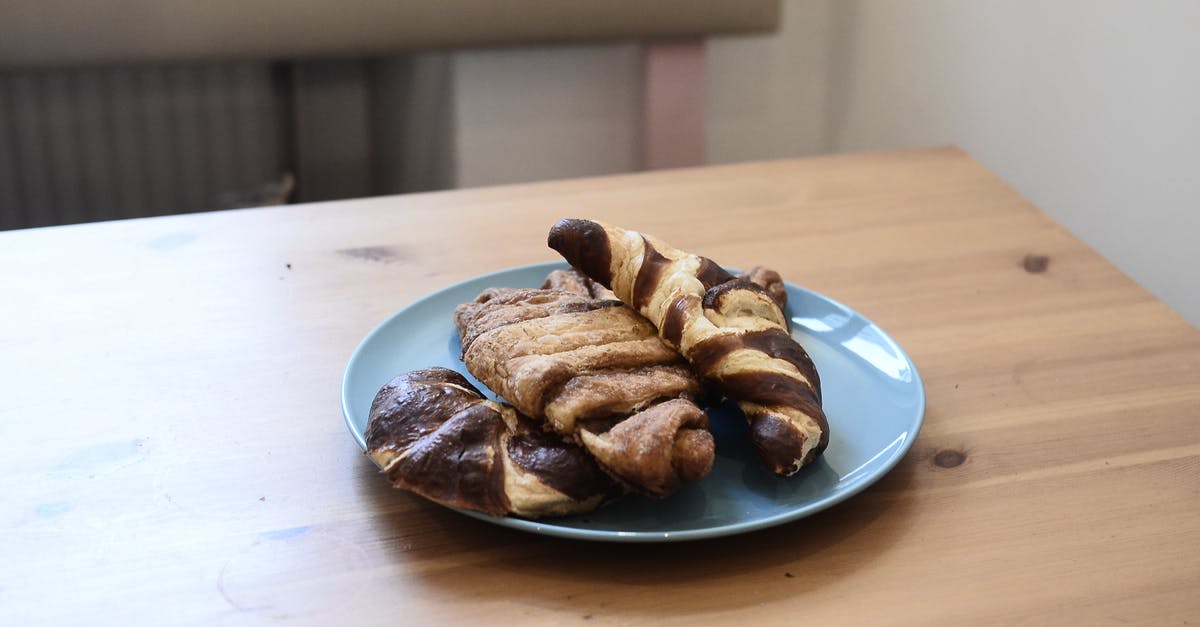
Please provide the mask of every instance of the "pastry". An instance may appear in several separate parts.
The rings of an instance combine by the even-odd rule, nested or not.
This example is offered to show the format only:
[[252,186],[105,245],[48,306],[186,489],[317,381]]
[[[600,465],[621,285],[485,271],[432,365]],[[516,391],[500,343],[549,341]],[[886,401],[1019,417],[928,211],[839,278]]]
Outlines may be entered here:
[[510,406],[489,401],[459,373],[445,368],[432,368],[404,373],[382,387],[372,403],[366,434],[367,453],[394,485],[442,504],[498,516],[508,514],[529,518],[589,512],[623,494],[624,490],[608,476],[582,447],[542,430],[540,424],[518,413]]
[[774,300],[781,310],[787,309],[787,294],[783,279],[777,271],[760,266],[755,266],[750,269],[738,275],[737,278],[749,281],[763,287],[769,296]]
[[620,301],[612,291],[576,270],[572,269],[551,271],[540,288],[546,289],[570,292],[575,294],[605,301]]
[[766,465],[777,475],[790,476],[821,454],[828,444],[829,428],[822,408],[819,375],[805,350],[791,337],[781,307],[764,286],[733,276],[711,260],[679,250],[654,237],[593,221],[568,219],[557,222],[550,231],[547,243],[578,270],[615,293],[617,297],[654,324],[660,337],[689,361],[700,376],[727,397],[737,401],[747,418],[752,442]]
[[547,283],[562,289],[492,288],[456,308],[455,319],[462,341],[462,357],[470,373],[522,413],[545,422],[549,429],[585,447],[606,471],[630,489],[654,497],[664,497],[707,474],[714,459],[714,445],[706,414],[694,403],[703,390],[686,362],[659,338],[650,323],[604,291],[597,293],[584,277],[552,274]]

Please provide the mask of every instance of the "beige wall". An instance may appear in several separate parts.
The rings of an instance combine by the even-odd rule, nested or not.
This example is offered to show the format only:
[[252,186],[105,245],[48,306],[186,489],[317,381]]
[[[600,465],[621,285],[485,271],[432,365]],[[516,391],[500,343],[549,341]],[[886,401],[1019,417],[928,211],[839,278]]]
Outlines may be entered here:
[[[945,144],[961,146],[1199,327],[1200,318],[1200,216],[1200,1],[987,1],[785,0],[782,31],[776,35],[722,38],[709,45],[708,160],[717,163],[815,154]],[[618,46],[455,53],[457,184],[467,186],[627,171],[637,168],[639,73],[636,47]]]
[[568,46],[549,49],[535,47],[455,52],[453,74],[457,124],[455,129],[457,185],[469,187],[593,174],[629,171],[636,167],[640,104],[640,48],[633,44]]
[[709,42],[708,127],[709,162],[730,163],[751,160],[792,157],[830,152],[826,129],[828,125],[827,105],[833,68],[830,63],[835,21],[834,6],[838,0],[804,1],[784,0],[780,33],[767,36],[719,38]]

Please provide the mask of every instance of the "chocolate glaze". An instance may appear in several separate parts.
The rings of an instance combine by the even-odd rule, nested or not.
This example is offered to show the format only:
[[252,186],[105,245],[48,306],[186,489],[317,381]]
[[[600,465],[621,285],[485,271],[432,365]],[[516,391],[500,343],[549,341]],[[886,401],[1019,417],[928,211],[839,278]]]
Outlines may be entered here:
[[634,282],[631,305],[636,311],[640,311],[648,305],[659,285],[665,267],[670,264],[671,260],[665,257],[654,247],[652,243],[643,237],[644,249],[642,262]]
[[771,413],[762,413],[748,417],[750,428],[750,438],[760,457],[768,466],[777,472],[790,472],[795,464],[795,459],[789,452],[801,450],[804,443],[805,437],[794,429],[787,420]]
[[677,297],[667,308],[660,329],[660,335],[668,344],[677,349],[679,348],[685,323],[688,318],[688,311],[696,305],[699,300],[697,296],[688,294]]
[[543,431],[532,421],[522,416],[519,420],[517,434],[509,440],[507,448],[510,458],[514,464],[537,477],[545,484],[576,500],[583,500],[602,492],[615,498],[621,491],[586,451],[578,446],[564,442],[561,436]]
[[460,373],[444,368],[436,367],[402,374],[381,388],[373,402],[366,437],[369,451],[391,450],[402,453],[387,469],[388,479],[396,486],[408,490],[440,503],[480,511],[497,516],[511,512],[512,505],[505,491],[505,470],[503,454],[507,453],[514,464],[573,500],[582,501],[599,494],[612,498],[618,496],[622,490],[581,447],[544,432],[531,420],[517,414],[517,427],[503,445],[508,426],[496,405],[488,402]]
[[696,364],[696,370],[712,369],[720,359],[739,348],[745,348],[764,353],[771,358],[784,360],[794,366],[812,385],[812,393],[816,398],[817,402],[821,402],[821,378],[807,351],[783,329],[764,329],[735,335],[723,335],[701,342],[692,349],[692,364]]
[[700,257],[700,265],[696,273],[698,279],[706,290],[718,285],[734,279],[735,277],[723,269],[720,265],[708,258],[704,257]]
[[744,340],[747,348],[752,348],[763,352],[771,357],[784,360],[792,364],[807,380],[811,384],[813,393],[818,403],[822,403],[822,390],[819,375],[810,357],[801,345],[797,342],[785,331],[781,329],[773,329],[745,334]]
[[783,374],[771,372],[740,372],[725,375],[715,382],[726,395],[738,400],[770,407],[790,407],[795,408],[813,417],[821,426],[823,430],[827,429],[826,419],[818,400],[810,389],[796,379]]
[[[771,357],[787,361],[795,366],[812,384],[812,388],[799,380],[780,373],[750,371],[724,375],[718,379],[709,378],[721,392],[732,398],[769,407],[776,406],[793,407],[812,417],[820,426],[822,433],[821,440],[811,455],[818,455],[827,446],[829,429],[827,419],[821,406],[820,382],[815,367],[804,349],[783,329],[767,329],[758,331],[712,337],[695,345],[688,356],[698,372],[705,373],[712,372],[723,358],[736,350],[745,349],[757,350]],[[750,421],[752,440],[765,460],[771,456],[770,451],[791,451],[799,448],[779,448],[803,443],[803,436],[790,427],[785,419],[768,413],[747,417]],[[789,436],[780,435],[783,430],[790,432]]]
[[792,364],[813,386],[813,393],[818,404],[821,402],[821,387],[818,373],[810,357],[800,344],[793,339],[790,334],[782,329],[774,328],[737,334],[715,336],[702,341],[693,347],[688,357],[696,369],[701,372],[708,372],[715,368],[718,362],[731,352],[741,349],[748,349],[760,351],[772,358],[784,360]]
[[[439,368],[406,373],[395,378],[383,386],[374,399],[370,411],[371,419],[364,435],[368,448],[372,449],[387,446],[404,449],[426,434],[436,430],[446,417],[456,414],[477,402],[482,396],[476,388],[460,374],[449,369]],[[471,390],[477,399],[450,384],[461,386]]]
[[511,508],[504,491],[504,469],[498,455],[504,424],[497,411],[488,405],[477,404],[463,410],[444,422],[433,432],[411,444],[406,455],[388,469],[387,476],[395,485],[409,489],[438,502],[467,507],[495,515],[504,515]]
[[707,309],[721,310],[722,301],[735,291],[747,290],[763,294],[775,302],[765,287],[752,282],[747,279],[733,278],[727,281],[706,289],[703,299],[703,306]]
[[607,234],[602,225],[591,221],[576,219],[561,219],[551,228],[548,238],[548,246],[557,251],[572,265],[594,280],[611,289],[611,252]]

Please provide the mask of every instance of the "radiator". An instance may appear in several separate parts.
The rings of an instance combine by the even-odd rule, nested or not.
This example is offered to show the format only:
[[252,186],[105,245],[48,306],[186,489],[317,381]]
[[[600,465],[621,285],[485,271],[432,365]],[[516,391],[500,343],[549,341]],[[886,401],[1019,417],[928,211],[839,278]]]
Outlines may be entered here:
[[285,72],[267,63],[248,62],[162,68],[62,70],[0,73],[0,229],[50,225],[276,203],[286,194],[290,169],[287,125],[290,119]]

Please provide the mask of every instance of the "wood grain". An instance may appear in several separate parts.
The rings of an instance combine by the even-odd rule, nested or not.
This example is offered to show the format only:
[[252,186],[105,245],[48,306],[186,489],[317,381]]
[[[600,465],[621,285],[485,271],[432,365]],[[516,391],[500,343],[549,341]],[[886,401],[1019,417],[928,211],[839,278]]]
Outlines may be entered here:
[[[775,162],[0,233],[0,363],[4,401],[0,406],[0,557],[0,623],[239,624],[287,619],[320,624],[793,624],[1179,624],[1200,617],[1200,333],[962,152],[946,148]],[[339,412],[339,381],[350,351],[380,319],[429,291],[489,270],[555,258],[544,242],[549,225],[563,216],[592,217],[651,233],[730,265],[769,264],[790,280],[847,303],[891,332],[918,364],[929,396],[925,426],[910,454],[888,476],[859,496],[811,518],[755,534],[679,545],[612,546],[542,538],[469,519],[388,487],[347,434]]]

